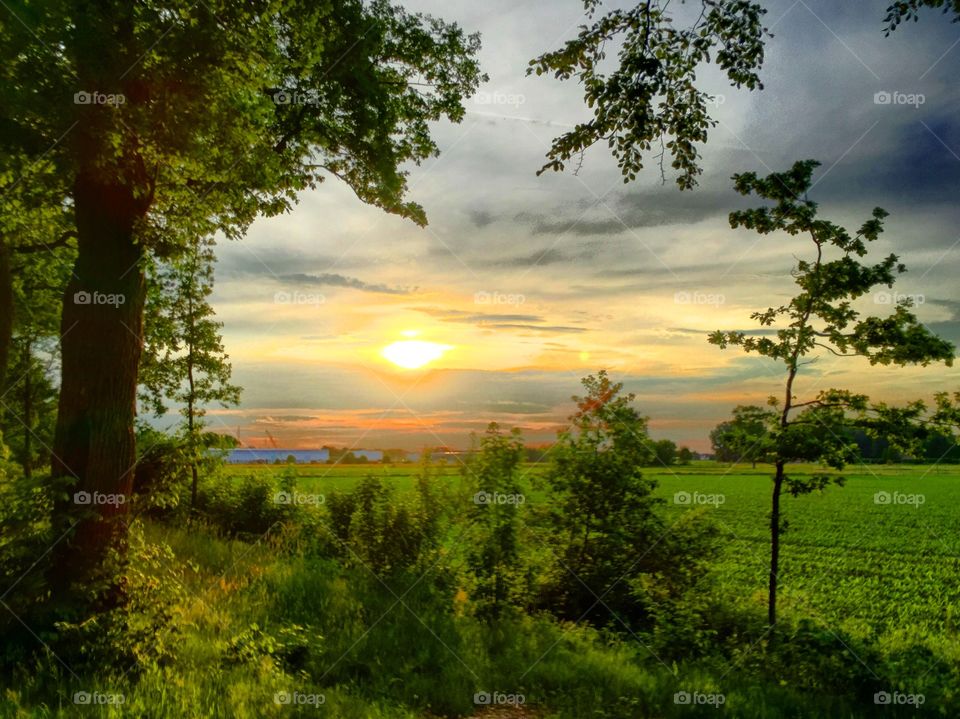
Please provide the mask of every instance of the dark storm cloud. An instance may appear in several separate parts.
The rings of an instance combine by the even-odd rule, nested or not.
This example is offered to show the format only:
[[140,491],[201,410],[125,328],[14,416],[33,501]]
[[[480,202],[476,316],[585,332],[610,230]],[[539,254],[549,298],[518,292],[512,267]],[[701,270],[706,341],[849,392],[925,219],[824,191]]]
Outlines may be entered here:
[[484,314],[438,307],[420,306],[412,309],[447,322],[475,323],[484,321],[495,322],[541,322],[545,321],[543,317],[537,315],[523,314]]
[[220,242],[217,255],[217,276],[222,279],[251,276],[275,277],[284,274],[315,269],[328,272],[333,267],[354,267],[362,264],[357,259],[350,256],[327,255],[281,247],[271,246],[268,251],[262,249],[256,250],[254,244],[247,240],[241,243]]
[[552,213],[539,214],[527,212],[518,213],[516,220],[528,224],[532,234],[591,236],[618,235],[635,229],[671,225],[694,224],[718,215],[725,215],[735,206],[740,204],[732,191],[707,190],[692,192],[679,192],[675,187],[667,186],[654,191],[637,191],[617,193],[598,201],[587,211],[557,206]]
[[282,275],[278,279],[285,282],[290,282],[304,285],[338,287],[348,288],[368,292],[387,294],[405,295],[415,292],[416,288],[389,287],[383,284],[373,284],[365,282],[353,277],[349,277],[334,273],[325,273],[317,275],[302,273]]
[[949,319],[940,321],[928,322],[925,324],[929,329],[947,340],[956,344],[960,344],[960,301],[954,300],[947,300],[927,299],[926,303],[946,308],[950,312],[951,316]]
[[496,259],[486,260],[478,264],[490,267],[522,267],[545,266],[558,263],[565,263],[575,261],[576,257],[565,253],[553,248],[548,248],[541,251],[535,251],[525,255]]
[[496,215],[489,211],[481,209],[482,210],[469,210],[467,214],[475,228],[481,229],[489,225],[495,221]]
[[478,323],[478,327],[493,329],[506,329],[523,330],[556,333],[578,333],[587,332],[586,328],[552,325],[542,325],[511,323]]
[[558,325],[545,325],[546,320],[543,316],[524,314],[492,314],[474,313],[458,310],[451,310],[435,307],[415,307],[416,310],[445,322],[471,324],[482,329],[505,329],[528,330],[557,333],[579,333],[587,331],[587,328]]

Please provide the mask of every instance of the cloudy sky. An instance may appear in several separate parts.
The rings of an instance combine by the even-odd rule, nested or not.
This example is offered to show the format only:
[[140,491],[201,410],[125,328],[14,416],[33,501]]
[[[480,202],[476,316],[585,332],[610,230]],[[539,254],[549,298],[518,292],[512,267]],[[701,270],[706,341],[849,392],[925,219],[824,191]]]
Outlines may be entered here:
[[[441,16],[483,34],[482,64],[491,79],[468,104],[464,123],[434,128],[442,155],[411,171],[411,196],[425,207],[431,224],[423,229],[361,203],[334,179],[302,197],[294,213],[256,222],[243,242],[221,242],[214,299],[236,379],[245,389],[240,408],[211,412],[215,430],[239,432],[244,442],[265,447],[267,429],[285,446],[418,447],[443,444],[463,446],[491,420],[522,428],[531,442],[548,441],[568,413],[581,376],[605,367],[637,395],[637,406],[651,418],[651,433],[707,451],[709,430],[738,403],[761,402],[781,386],[778,365],[706,343],[708,330],[750,328],[750,312],[780,303],[791,291],[790,269],[804,242],[728,228],[727,213],[747,202],[730,188],[734,171],[781,171],[800,158],[822,161],[811,197],[819,202],[823,216],[856,228],[878,204],[892,213],[875,253],[898,252],[909,268],[896,291],[917,296],[921,320],[953,341],[960,340],[960,208],[956,192],[960,178],[960,85],[960,28],[935,11],[884,39],[881,25],[888,0],[766,0],[768,39],[762,91],[735,90],[713,67],[699,73],[703,87],[718,97],[700,187],[690,193],[662,183],[656,166],[627,186],[602,146],[590,151],[580,173],[536,175],[552,138],[587,116],[577,84],[524,75],[528,60],[574,36],[584,16],[576,0],[502,1],[419,0],[406,6]],[[824,357],[806,368],[800,395],[840,385],[895,401],[958,387],[956,369],[874,369],[859,360]],[[420,369],[403,369],[383,357],[383,348],[399,340],[441,344],[442,356]],[[879,91],[923,95],[913,104],[876,104]],[[884,313],[883,297],[867,299],[863,308]]]

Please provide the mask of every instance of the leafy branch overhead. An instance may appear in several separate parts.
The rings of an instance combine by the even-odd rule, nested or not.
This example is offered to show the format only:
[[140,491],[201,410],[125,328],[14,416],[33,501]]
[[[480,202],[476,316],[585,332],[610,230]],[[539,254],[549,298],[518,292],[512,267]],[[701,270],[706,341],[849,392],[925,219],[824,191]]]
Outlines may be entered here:
[[[701,0],[700,14],[686,27],[677,27],[673,13],[668,12],[669,1],[647,0],[627,9],[614,9],[598,18],[599,0],[584,0],[587,18],[594,23],[580,27],[579,34],[560,49],[545,53],[530,61],[527,73],[541,75],[552,72],[560,81],[575,78],[584,88],[584,101],[594,114],[591,120],[577,124],[574,129],[554,139],[545,164],[538,172],[564,170],[567,162],[600,141],[606,143],[617,161],[625,182],[635,179],[644,164],[644,156],[658,144],[661,173],[665,180],[665,157],[669,154],[671,167],[678,172],[676,181],[681,189],[693,189],[702,170],[698,145],[707,142],[708,129],[716,124],[707,111],[712,97],[698,87],[696,73],[703,63],[716,63],[736,88],[763,89],[758,74],[764,58],[764,37],[768,34],[761,22],[766,11],[758,3],[745,0]],[[607,72],[608,54],[615,52],[620,63]]]

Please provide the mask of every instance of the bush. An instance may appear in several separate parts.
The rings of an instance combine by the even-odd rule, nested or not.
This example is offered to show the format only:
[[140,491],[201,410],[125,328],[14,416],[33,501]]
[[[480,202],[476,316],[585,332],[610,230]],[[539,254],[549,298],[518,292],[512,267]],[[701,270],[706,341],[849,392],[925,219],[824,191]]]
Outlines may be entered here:
[[304,509],[288,500],[296,491],[296,472],[291,468],[286,468],[279,478],[269,470],[232,480],[217,474],[203,476],[198,492],[197,510],[200,517],[229,536],[252,540],[259,539],[285,522],[293,521]]
[[104,585],[110,593],[109,600],[103,601],[103,587],[89,587],[89,601],[74,605],[85,608],[83,614],[54,622],[56,633],[47,640],[56,655],[76,670],[88,668],[98,670],[113,669],[134,675],[150,667],[168,663],[176,654],[187,596],[183,583],[185,567],[178,561],[170,547],[162,543],[150,543],[145,540],[142,526],[137,521],[130,528],[127,552],[122,560],[115,555],[111,559]]
[[398,500],[393,490],[376,477],[368,476],[350,493],[334,493],[326,499],[333,542],[328,543],[328,550],[349,565],[360,564],[379,574],[401,571],[419,564],[427,551],[436,545],[439,532],[438,518],[429,480],[421,479],[417,501]]
[[588,395],[574,398],[579,409],[571,418],[571,427],[560,434],[545,480],[554,500],[543,522],[545,533],[551,537],[554,562],[541,596],[541,605],[563,619],[603,625],[613,622],[630,631],[649,630],[668,604],[679,602],[705,572],[707,563],[712,556],[714,531],[700,523],[703,515],[691,513],[669,528],[659,510],[663,500],[653,497],[656,482],[643,476],[639,468],[652,459],[651,444],[647,436],[647,421],[631,405],[635,395],[621,395],[622,383],[612,383],[602,370],[597,377],[589,376],[582,381]]

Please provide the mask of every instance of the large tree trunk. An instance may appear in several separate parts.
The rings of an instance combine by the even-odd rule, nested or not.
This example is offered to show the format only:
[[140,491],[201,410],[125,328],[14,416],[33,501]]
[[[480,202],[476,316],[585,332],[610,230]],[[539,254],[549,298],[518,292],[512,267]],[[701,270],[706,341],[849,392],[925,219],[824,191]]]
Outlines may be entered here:
[[71,601],[75,585],[88,586],[98,574],[110,549],[125,549],[126,522],[136,457],[134,431],[137,376],[142,346],[142,328],[145,288],[141,264],[142,247],[134,241],[134,225],[143,214],[145,203],[137,199],[130,187],[90,171],[79,171],[75,184],[75,203],[78,249],[74,274],[65,292],[61,326],[62,378],[52,460],[52,478],[76,478],[65,500],[59,500],[54,507],[55,537],[72,528],[56,547],[52,576],[55,599]]

